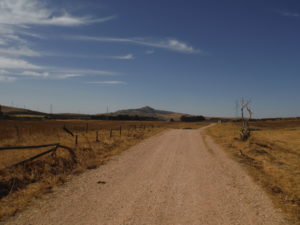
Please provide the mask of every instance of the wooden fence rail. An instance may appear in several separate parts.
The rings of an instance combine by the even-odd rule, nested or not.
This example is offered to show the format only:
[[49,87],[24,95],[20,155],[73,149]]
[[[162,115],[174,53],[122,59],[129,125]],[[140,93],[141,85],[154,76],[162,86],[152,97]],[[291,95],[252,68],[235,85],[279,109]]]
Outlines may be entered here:
[[8,150],[12,150],[27,149],[34,149],[48,147],[59,145],[59,143],[55,143],[53,144],[38,145],[32,146],[14,146],[0,147],[0,151]]
[[0,147],[0,151],[9,150],[21,150],[36,149],[41,148],[54,146],[52,148],[31,157],[20,162],[16,163],[11,166],[8,167],[11,168],[12,168],[22,164],[24,164],[33,160],[40,157],[50,153],[56,153],[57,149],[60,148],[67,150],[69,153],[73,162],[76,163],[77,163],[77,158],[75,153],[73,149],[69,147],[58,144],[60,143],[57,143],[53,144],[40,145],[32,146],[16,146]]
[[74,137],[74,133],[65,126],[63,126],[63,130],[67,133],[73,137]]
[[55,152],[57,150],[58,146],[56,146],[44,152],[38,154],[34,156],[24,160],[20,162],[16,163],[11,166],[9,166],[9,168],[13,168],[18,166],[19,165],[24,164],[31,161],[44,155],[48,154],[52,152]]

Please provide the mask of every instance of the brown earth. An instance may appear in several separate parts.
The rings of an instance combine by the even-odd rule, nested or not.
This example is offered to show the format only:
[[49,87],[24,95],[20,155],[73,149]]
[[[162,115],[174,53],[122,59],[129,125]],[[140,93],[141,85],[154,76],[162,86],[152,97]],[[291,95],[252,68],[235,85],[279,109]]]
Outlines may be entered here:
[[32,207],[8,221],[4,224],[48,225],[53,224],[60,225],[90,225],[127,225],[131,224],[142,225],[199,225],[203,224],[208,225],[273,225],[286,224],[280,212],[275,209],[266,194],[252,180],[241,167],[227,156],[220,147],[213,143],[211,139],[203,134],[203,129],[191,130],[184,130],[174,129],[148,139],[130,149],[98,169],[91,170],[78,176],[65,185],[56,189],[55,192],[35,202]]

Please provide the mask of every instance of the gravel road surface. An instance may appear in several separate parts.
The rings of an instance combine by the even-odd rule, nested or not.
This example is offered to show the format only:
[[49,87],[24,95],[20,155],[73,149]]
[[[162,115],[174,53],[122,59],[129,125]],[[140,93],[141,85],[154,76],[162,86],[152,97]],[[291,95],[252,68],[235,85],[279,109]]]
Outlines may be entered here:
[[150,138],[131,148],[99,168],[87,172],[76,177],[66,184],[56,189],[54,193],[48,195],[41,200],[37,200],[26,210],[10,220],[5,224],[44,225],[239,225],[275,225],[284,224],[281,213],[276,210],[264,192],[252,180],[239,165],[227,156],[225,152],[208,137],[204,133],[204,128],[196,130],[171,130]]

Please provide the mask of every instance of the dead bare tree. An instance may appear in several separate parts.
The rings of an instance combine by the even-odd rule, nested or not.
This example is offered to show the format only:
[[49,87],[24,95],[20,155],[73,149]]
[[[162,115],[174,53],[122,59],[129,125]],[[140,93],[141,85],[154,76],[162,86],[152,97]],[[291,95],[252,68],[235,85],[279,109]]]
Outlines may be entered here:
[[[241,114],[242,118],[242,127],[240,132],[240,136],[241,140],[246,141],[250,137],[251,133],[250,127],[249,126],[249,122],[252,118],[253,112],[250,108],[250,106],[251,100],[246,100],[242,99],[240,103]],[[244,111],[244,110],[248,110],[247,111],[249,115],[249,118],[245,118]]]

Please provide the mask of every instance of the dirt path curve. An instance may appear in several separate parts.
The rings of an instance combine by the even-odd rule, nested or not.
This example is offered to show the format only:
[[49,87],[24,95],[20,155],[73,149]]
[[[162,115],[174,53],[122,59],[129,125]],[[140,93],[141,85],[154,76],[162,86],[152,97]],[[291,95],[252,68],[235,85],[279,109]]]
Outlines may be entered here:
[[[46,200],[40,200],[28,209],[6,224],[43,225],[150,225],[269,225],[283,224],[281,215],[273,207],[270,201],[262,191],[240,167],[237,163],[228,158],[223,151],[207,137],[203,133],[203,129],[197,130],[171,130],[146,140],[117,157],[106,165],[94,170],[85,173],[75,178],[70,182],[48,196]],[[107,182],[97,184],[98,181]]]

